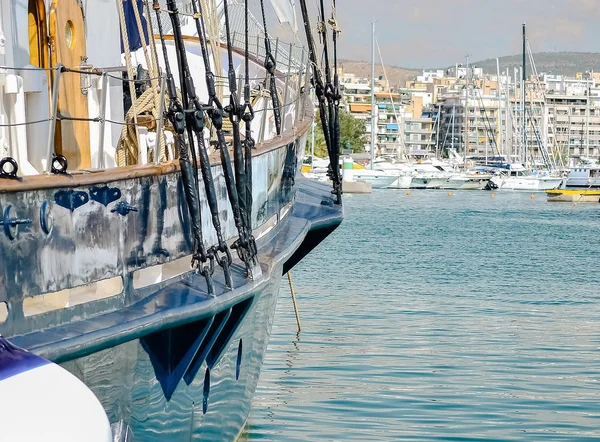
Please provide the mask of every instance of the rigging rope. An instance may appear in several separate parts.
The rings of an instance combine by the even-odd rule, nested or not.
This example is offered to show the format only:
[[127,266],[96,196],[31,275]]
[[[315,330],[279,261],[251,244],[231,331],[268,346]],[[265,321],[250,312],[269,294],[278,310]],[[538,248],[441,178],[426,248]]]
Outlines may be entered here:
[[208,37],[208,42],[210,46],[213,57],[214,69],[219,75],[215,76],[216,80],[215,85],[215,92],[220,101],[222,101],[224,96],[223,87],[226,83],[225,79],[221,76],[223,72],[223,68],[220,44],[221,40],[220,27],[218,10],[216,0],[201,0],[202,4],[201,10],[205,12],[202,18],[206,18],[208,22],[205,29]]
[[[150,74],[151,78],[156,79],[156,86],[159,92],[155,94],[155,105],[157,114],[160,107],[160,101],[161,99],[159,82],[160,76],[160,68],[158,60],[158,55],[156,49],[156,40],[154,37],[154,31],[152,26],[151,13],[149,4],[149,0],[144,0],[143,2],[147,19],[146,21],[149,39],[150,41],[150,47],[152,63],[152,70]],[[161,161],[166,160],[165,141],[164,133],[157,133],[157,141],[159,144],[159,160]],[[163,118],[163,115],[159,115],[158,118]],[[139,34],[143,37],[143,33]]]
[[267,72],[267,77],[264,82],[269,86],[273,107],[273,112],[277,135],[281,135],[282,130],[281,115],[281,106],[276,84],[276,78],[275,74],[277,65],[275,56],[272,53],[271,42],[268,33],[265,10],[264,4],[264,0],[260,0],[264,32],[265,54],[264,68]]
[[404,131],[402,128],[404,127],[404,122],[401,115],[398,114],[396,108],[393,97],[391,89],[389,86],[389,82],[387,74],[383,60],[382,55],[379,44],[377,38],[375,41],[380,59],[385,80],[388,87],[389,96],[392,104],[392,109],[397,123],[399,127],[398,133],[400,142],[401,149],[403,153],[406,147]]
[[333,84],[331,88],[331,94],[330,99],[332,102],[332,108],[333,112],[330,116],[332,128],[332,141],[334,158],[333,161],[334,191],[338,204],[341,204],[342,186],[341,174],[339,168],[340,150],[341,134],[339,110],[341,97],[340,90],[339,77],[337,59],[337,40],[341,31],[337,23],[336,14],[336,7],[335,0],[332,0],[332,16],[329,23],[332,27],[334,73]]
[[244,42],[245,48],[244,66],[245,70],[244,83],[244,104],[241,111],[242,119],[245,123],[245,137],[244,144],[246,183],[247,187],[246,192],[246,225],[250,234],[250,240],[251,253],[255,258],[257,253],[255,240],[252,235],[252,209],[253,205],[252,184],[252,150],[255,146],[255,142],[252,136],[252,128],[251,124],[255,115],[251,100],[251,95],[249,75],[249,11],[248,0],[245,0],[245,38]]
[[[158,0],[154,0],[153,5],[156,14],[164,58],[168,93],[170,101],[167,115],[172,124],[175,131],[176,144],[179,152],[179,156],[183,186],[191,221],[191,231],[194,243],[194,249],[192,261],[192,265],[206,280],[209,293],[214,295],[214,287],[213,278],[215,257],[212,250],[207,250],[204,244],[201,226],[201,219],[199,198],[197,186],[197,173],[194,177],[194,170],[191,165],[184,133],[186,129],[186,115],[183,107],[177,96],[176,88],[168,57],[160,15],[160,5]],[[185,56],[185,50],[181,51],[182,38],[178,15],[176,14],[177,8],[174,0],[167,0],[167,7],[174,13],[169,14],[173,24],[173,33],[176,44],[177,59],[181,76],[182,74],[183,63],[182,55]],[[199,122],[196,113],[193,118],[197,124],[203,124],[203,117]],[[187,101],[187,94],[182,90],[182,97]],[[182,89],[186,88],[186,84],[182,81],[181,85]],[[189,138],[191,144],[194,138]]]
[[[317,63],[317,58],[314,39],[312,33],[306,0],[300,0],[301,9],[303,18],[309,53],[309,57],[313,73],[311,81],[315,89],[315,93],[317,97],[319,106],[319,111],[323,133],[331,165],[335,158],[332,153],[332,142],[329,118],[325,94],[325,86],[323,82],[322,76]],[[341,204],[341,198],[336,198],[336,203]]]
[[138,138],[137,127],[137,113],[135,109],[135,100],[136,98],[135,85],[133,81],[134,71],[131,61],[131,55],[124,9],[123,2],[125,0],[117,0],[119,19],[125,54],[125,61],[127,69],[127,75],[129,86],[129,90],[131,98],[131,106],[136,124],[134,127],[136,132],[135,138],[136,142],[134,145],[130,144],[124,144],[124,141],[119,140],[117,147],[117,162],[118,166],[124,166],[128,164],[133,164],[137,163],[138,157],[137,142]]
[[249,259],[248,246],[249,240],[245,223],[240,207],[240,198],[235,180],[229,151],[226,142],[223,130],[223,122],[224,108],[216,93],[215,84],[215,78],[211,69],[207,46],[206,26],[201,2],[197,4],[192,0],[192,4],[194,8],[196,26],[205,68],[205,75],[209,100],[206,107],[206,111],[212,122],[216,132],[217,138],[217,147],[220,151],[221,163],[223,169],[228,195],[232,210],[235,226],[238,231],[239,241],[236,245],[238,253],[246,265],[248,276],[252,277],[252,271]]
[[[249,245],[253,241],[252,234],[251,225],[249,225],[247,211],[252,209],[247,207],[247,203],[248,199],[246,194],[248,190],[246,171],[248,167],[248,163],[244,158],[244,152],[242,145],[240,131],[240,122],[243,110],[239,102],[237,87],[237,80],[233,60],[233,54],[230,27],[228,1],[223,0],[223,4],[225,20],[226,39],[228,58],[228,76],[230,96],[230,102],[226,109],[232,126],[233,140],[233,147],[236,189],[239,199],[239,207],[241,222],[244,232],[234,244],[232,247],[237,251],[240,258],[245,264],[249,275],[251,275],[252,271],[255,246]],[[245,59],[248,60],[248,53],[245,53]]]

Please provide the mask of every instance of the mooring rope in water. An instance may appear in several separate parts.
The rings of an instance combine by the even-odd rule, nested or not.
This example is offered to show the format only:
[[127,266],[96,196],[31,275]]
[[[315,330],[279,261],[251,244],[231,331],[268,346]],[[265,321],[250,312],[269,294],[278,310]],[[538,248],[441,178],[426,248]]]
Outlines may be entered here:
[[296,297],[291,271],[288,271],[287,274],[289,285],[293,303],[298,329],[298,333],[302,330],[297,302]]

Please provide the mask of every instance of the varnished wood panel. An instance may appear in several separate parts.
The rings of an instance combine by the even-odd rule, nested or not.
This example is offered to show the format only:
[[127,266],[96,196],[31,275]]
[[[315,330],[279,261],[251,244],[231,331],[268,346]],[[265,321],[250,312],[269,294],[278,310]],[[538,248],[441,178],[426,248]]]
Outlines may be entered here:
[[[86,55],[85,31],[83,13],[77,0],[53,0],[50,10],[49,25],[51,48],[51,59],[53,67],[60,63],[67,67],[79,70],[81,61]],[[69,170],[75,170],[91,167],[90,140],[89,121],[61,121],[57,123],[55,143],[56,152],[65,156],[69,163]],[[65,73],[61,76],[59,88],[59,111],[62,116],[77,118],[88,118],[88,109],[87,96],[82,93],[80,75],[75,73]]]

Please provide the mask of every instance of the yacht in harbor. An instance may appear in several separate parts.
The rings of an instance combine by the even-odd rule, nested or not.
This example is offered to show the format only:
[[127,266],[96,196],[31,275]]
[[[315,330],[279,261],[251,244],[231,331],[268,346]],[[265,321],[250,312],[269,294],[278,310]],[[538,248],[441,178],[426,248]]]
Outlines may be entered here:
[[400,176],[396,174],[381,170],[376,170],[365,169],[361,170],[356,170],[353,175],[354,181],[363,181],[371,184],[372,189],[383,189],[392,187],[393,184],[397,184],[400,180]]
[[600,189],[600,164],[591,164],[585,163],[571,167],[565,186],[567,188],[587,188]]
[[564,178],[560,176],[554,176],[546,171],[530,171],[521,164],[511,164],[505,169],[499,169],[499,173],[492,178],[493,183],[498,187],[499,190],[534,191],[541,191],[557,189],[563,186]]
[[[125,0],[103,1],[57,0],[0,0],[0,309],[0,441],[33,441],[90,442],[237,441],[246,424],[267,348],[282,278],[339,226],[343,218],[339,156],[339,108],[329,96],[319,95],[325,136],[331,157],[330,184],[307,180],[301,175],[302,159],[315,115],[310,84],[338,90],[336,57],[320,66],[305,0],[300,0],[306,36],[293,36],[288,43],[270,37],[267,18],[255,19],[248,2],[188,0]],[[322,47],[332,43],[335,55],[338,32],[334,9],[319,29]],[[272,0],[279,21],[296,21],[292,0]]]
[[439,188],[449,190],[492,190],[496,188],[492,181],[492,175],[488,174],[470,173],[460,173],[452,176]]

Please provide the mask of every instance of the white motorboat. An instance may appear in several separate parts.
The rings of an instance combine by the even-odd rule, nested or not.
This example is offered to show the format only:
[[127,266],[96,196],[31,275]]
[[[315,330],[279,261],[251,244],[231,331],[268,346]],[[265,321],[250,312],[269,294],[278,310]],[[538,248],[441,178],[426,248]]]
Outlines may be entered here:
[[413,177],[411,170],[408,166],[402,163],[393,163],[380,159],[376,159],[373,165],[374,172],[384,173],[386,176],[395,177],[396,179],[387,187],[394,189],[406,189],[410,188]]
[[489,189],[492,175],[486,174],[475,174],[463,173],[454,175],[447,180],[440,188],[450,190],[482,190]]
[[600,164],[580,164],[571,168],[566,183],[566,188],[591,188],[595,189],[600,188]]
[[378,170],[374,170],[367,169],[363,170],[355,170],[353,175],[354,181],[360,181],[369,182],[373,189],[382,189],[390,187],[391,185],[399,179],[399,175],[390,174],[384,171]]
[[511,164],[509,169],[502,173],[492,178],[492,182],[501,190],[543,191],[560,188],[565,180],[559,176],[554,176],[546,171],[534,171],[533,173],[528,170],[521,164]]

